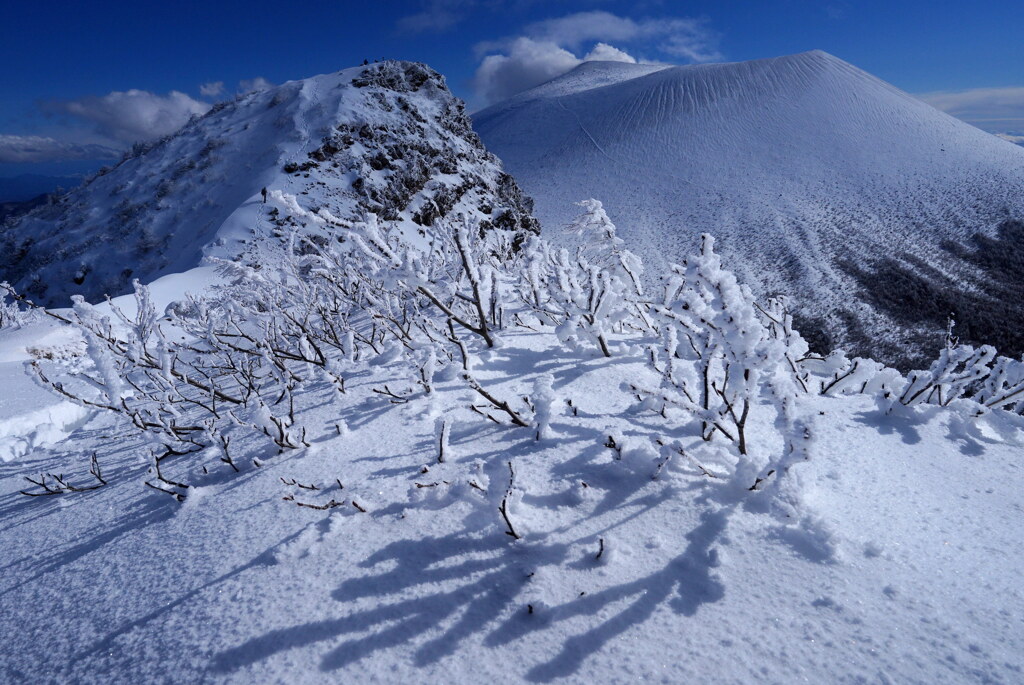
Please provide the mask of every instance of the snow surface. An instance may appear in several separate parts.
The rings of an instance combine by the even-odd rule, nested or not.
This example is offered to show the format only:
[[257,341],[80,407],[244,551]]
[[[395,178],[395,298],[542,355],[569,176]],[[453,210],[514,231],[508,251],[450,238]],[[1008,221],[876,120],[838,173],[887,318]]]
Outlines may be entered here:
[[61,400],[51,393],[36,385],[25,372],[24,363],[41,354],[75,354],[79,342],[69,331],[44,321],[19,329],[0,329],[0,461],[9,461],[26,455],[37,449],[57,443],[85,423],[93,413],[74,404]]
[[839,266],[845,260],[864,269],[878,258],[913,256],[930,267],[953,269],[943,240],[963,241],[978,232],[987,233],[1007,217],[1024,217],[1024,150],[955,119],[831,55],[818,51],[741,63],[669,67],[589,62],[561,77],[475,114],[473,127],[535,201],[535,212],[550,240],[575,215],[574,203],[591,197],[601,200],[629,248],[641,255],[653,274],[685,256],[701,232],[714,233],[726,258],[743,280],[763,294],[781,291],[798,300],[809,315],[831,317],[842,310],[869,329],[869,338],[882,339],[903,322],[882,321],[860,300],[852,277]]
[[[113,428],[104,417],[76,431],[62,447],[0,465],[0,608],[0,680],[96,682],[150,680],[244,682],[315,682],[327,678],[365,682],[761,682],[1020,682],[1024,665],[1024,598],[1020,586],[1024,479],[1020,427],[997,431],[984,420],[968,431],[956,411],[931,407],[885,416],[868,397],[819,398],[814,453],[785,475],[799,500],[798,514],[789,519],[762,513],[755,493],[729,488],[684,465],[652,481],[653,456],[643,436],[661,433],[700,449],[697,433],[650,412],[632,413],[629,393],[612,390],[621,382],[654,376],[641,360],[592,358],[563,351],[554,335],[524,331],[505,334],[503,348],[486,354],[473,373],[494,392],[510,397],[531,392],[540,377],[549,376],[556,402],[547,437],[538,443],[529,429],[495,425],[467,409],[472,393],[459,381],[442,382],[436,395],[393,406],[370,389],[388,383],[401,388],[405,372],[392,365],[369,367],[351,377],[349,395],[306,397],[300,420],[312,430],[312,447],[281,455],[250,452],[262,465],[212,471],[182,506],[140,485],[146,445],[129,437],[110,443]],[[90,493],[30,499],[17,494],[25,476],[59,468],[82,483],[91,451],[100,449],[109,486]],[[514,461],[518,491],[510,514],[524,539],[507,537],[494,498],[467,485],[470,481],[504,491],[508,461]],[[436,465],[436,424],[439,415],[452,421],[449,459]],[[347,505],[325,512],[298,507],[287,496],[314,504],[342,498]],[[621,461],[603,443],[612,432],[628,444]],[[769,424],[752,427],[751,443],[772,439]]]

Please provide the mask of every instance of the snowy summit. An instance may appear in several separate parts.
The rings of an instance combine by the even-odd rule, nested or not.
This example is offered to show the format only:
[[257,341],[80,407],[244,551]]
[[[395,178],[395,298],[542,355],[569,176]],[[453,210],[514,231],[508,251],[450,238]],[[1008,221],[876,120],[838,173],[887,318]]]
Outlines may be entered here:
[[[702,231],[714,231],[734,269],[762,295],[780,292],[792,297],[805,330],[824,345],[837,345],[904,367],[923,361],[918,349],[953,310],[970,328],[963,332],[977,342],[990,342],[1002,332],[997,311],[1018,299],[1019,273],[994,270],[976,243],[1000,237],[1011,250],[1024,234],[1018,222],[1024,211],[1024,150],[951,117],[828,53],[814,52],[749,62],[665,67],[591,61],[560,77],[474,115],[474,127],[536,202],[537,216],[546,227],[570,221],[574,202],[586,196],[601,199],[629,247],[658,268],[684,257]],[[915,302],[889,296],[887,284],[923,292]],[[1024,353],[1024,340],[1005,341],[1017,355]],[[1011,304],[1014,322],[1024,323],[1022,307]]]

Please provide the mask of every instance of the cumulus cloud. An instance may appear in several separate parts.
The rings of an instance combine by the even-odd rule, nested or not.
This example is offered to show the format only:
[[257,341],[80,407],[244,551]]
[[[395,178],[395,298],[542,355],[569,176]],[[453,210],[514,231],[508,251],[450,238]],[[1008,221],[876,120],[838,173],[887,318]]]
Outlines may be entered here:
[[154,140],[176,131],[195,115],[202,115],[210,108],[209,104],[198,101],[181,92],[172,91],[166,95],[159,95],[146,91],[133,89],[124,92],[116,91],[100,97],[94,96],[56,104],[56,109],[95,126],[98,133],[113,142],[128,144],[140,141]]
[[572,53],[550,42],[541,42],[523,36],[514,40],[506,49],[506,54],[487,55],[477,69],[474,79],[474,88],[478,95],[488,102],[498,101],[563,74],[575,67],[582,61]]
[[224,81],[216,81],[214,82],[210,82],[200,85],[200,94],[205,97],[215,97],[224,93]]
[[612,61],[632,63],[637,63],[637,60],[626,52],[602,42],[596,44],[592,50],[584,56],[582,61]]
[[[605,11],[586,11],[527,25],[522,36],[478,43],[476,50],[481,61],[473,81],[476,94],[487,103],[497,101],[561,75],[585,61],[605,60],[636,63],[637,59],[631,53],[636,48],[659,53],[667,57],[688,62],[706,62],[722,59],[716,47],[718,38],[702,20],[686,18],[652,18],[636,19],[621,17]],[[586,46],[592,46],[583,56],[578,56]]]
[[175,90],[163,96],[142,90],[133,89],[125,91],[115,91],[103,96],[91,96],[74,100],[43,103],[41,107],[45,112],[62,115],[62,133],[56,137],[37,135],[0,135],[0,163],[44,163],[77,160],[96,160],[117,158],[122,150],[135,142],[155,140],[179,130],[192,116],[205,114],[211,106]]
[[1024,130],[1024,87],[1005,87],[1003,88],[983,88],[952,92],[936,92],[919,95],[918,97],[936,108],[985,130],[996,133]]
[[531,24],[526,29],[526,33],[537,39],[556,43],[577,49],[582,43],[599,39],[615,41],[628,41],[634,39],[640,31],[639,23],[631,19],[617,16],[605,11],[588,11],[568,15],[564,17],[546,20]]
[[[115,91],[103,96],[91,96],[73,100],[42,103],[43,111],[63,115],[63,133],[56,138],[47,136],[0,134],[0,163],[30,163],[78,160],[116,159],[132,143],[156,140],[177,131],[194,116],[205,114],[212,107],[209,103],[197,100],[184,93],[175,91],[162,95],[139,89],[123,91]],[[274,85],[263,77],[239,81],[239,93],[266,90]],[[200,85],[201,96],[211,98],[223,95],[226,89],[223,81],[213,81]]]
[[119,156],[119,152],[109,147],[97,144],[79,144],[59,141],[51,137],[8,135],[0,134],[0,163],[33,163],[85,159],[112,159]]

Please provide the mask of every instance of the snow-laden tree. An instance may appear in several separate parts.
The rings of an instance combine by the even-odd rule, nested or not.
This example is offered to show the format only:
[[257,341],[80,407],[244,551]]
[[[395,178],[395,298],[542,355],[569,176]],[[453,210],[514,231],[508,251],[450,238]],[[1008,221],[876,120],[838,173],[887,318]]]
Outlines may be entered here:
[[979,413],[998,408],[1020,413],[1024,412],[1024,362],[997,355],[995,348],[985,345],[978,347],[960,344],[953,334],[954,323],[951,318],[945,337],[945,342],[936,359],[925,369],[910,371],[906,376],[871,359],[860,358],[848,359],[842,350],[835,350],[823,358],[806,361],[803,366],[814,371],[817,377],[815,389],[825,395],[866,394],[877,398],[882,407],[888,410],[898,405],[911,407],[926,404],[948,406],[959,399],[977,403]]
[[611,356],[609,337],[612,333],[621,332],[625,326],[646,327],[648,323],[641,304],[643,293],[641,260],[623,247],[625,243],[615,235],[615,228],[598,200],[587,200],[579,203],[583,211],[566,230],[579,240],[574,252],[564,248],[557,248],[537,237],[531,237],[524,246],[524,266],[519,275],[518,290],[521,298],[542,322],[557,326],[557,333],[562,343],[571,347],[581,344],[594,346],[605,356]]
[[[627,384],[631,393],[668,419],[681,410],[706,442],[720,438],[714,452],[735,454],[734,482],[751,489],[769,488],[773,477],[810,455],[816,418],[805,409],[805,394],[878,396],[881,406],[956,403],[973,417],[998,408],[1024,413],[1024,362],[997,356],[993,348],[961,346],[951,337],[931,367],[904,376],[869,359],[849,359],[840,350],[817,358],[796,331],[786,301],[777,297],[762,303],[723,266],[710,235],[703,235],[699,254],[670,269],[656,298],[643,293],[640,260],[625,250],[599,202],[586,202],[573,230],[580,245],[557,248],[535,236],[520,246],[507,231],[482,229],[472,217],[435,225],[428,235],[408,235],[371,215],[356,223],[301,208],[293,197],[274,191],[272,200],[294,220],[296,231],[280,241],[259,241],[245,259],[219,263],[223,283],[207,296],[188,296],[159,314],[146,287],[138,283],[131,314],[112,303],[101,309],[76,298],[69,313],[47,312],[79,332],[86,357],[66,363],[39,358],[32,366],[41,384],[68,400],[118,415],[153,445],[148,485],[184,499],[196,467],[213,461],[239,471],[247,463],[236,454],[239,435],[259,436],[282,452],[309,444],[300,412],[311,393],[334,402],[347,394],[346,378],[372,364],[393,366],[400,382],[370,389],[389,403],[404,404],[420,391],[434,404],[445,382],[461,378],[475,400],[469,407],[488,420],[531,429],[538,440],[556,439],[550,427],[559,403],[547,374],[506,397],[483,384],[473,368],[486,364],[487,350],[501,346],[499,333],[510,323],[530,329],[530,315],[553,330],[564,345],[585,345],[610,356],[612,334],[632,344],[623,350],[644,349],[661,382]],[[663,469],[676,454],[711,478],[721,476],[688,453],[677,439],[639,438],[633,467]],[[753,447],[747,438],[750,415],[773,408],[777,436]],[[449,451],[450,422],[437,424],[439,460]],[[608,435],[621,458],[625,439]],[[20,294],[7,291],[17,305],[30,305]],[[760,426],[771,424],[771,415],[758,418]]]
[[[739,456],[733,479],[748,489],[760,488],[762,482],[808,456],[811,439],[811,422],[801,403],[811,379],[803,364],[808,353],[807,343],[794,331],[784,300],[773,300],[759,306],[749,288],[739,283],[733,273],[724,268],[714,248],[714,239],[706,234],[701,237],[701,252],[680,265],[673,265],[662,294],[651,306],[651,316],[660,334],[659,344],[649,347],[649,362],[661,375],[660,387],[653,388],[634,381],[627,386],[647,406],[667,417],[673,408],[699,421],[701,436],[708,442],[719,434],[734,444]],[[763,445],[755,458],[746,435],[751,412],[766,403],[775,407],[776,424],[783,441],[783,451],[774,453]],[[677,452],[690,457],[679,445],[668,445],[658,470]],[[703,465],[700,471],[712,475]]]
[[[351,239],[359,252],[350,251],[343,257],[337,254],[326,255],[329,267],[338,267],[354,253],[361,258],[354,261],[359,266],[351,275],[365,290],[363,303],[372,317],[389,326],[396,337],[408,342],[410,325],[420,328],[429,338],[434,335],[423,328],[432,326],[422,319],[430,318],[443,329],[457,329],[460,333],[478,336],[488,348],[495,346],[494,331],[502,327],[508,289],[499,273],[498,265],[509,259],[510,242],[493,231],[482,234],[479,222],[463,215],[449,224],[439,225],[421,246],[410,244],[400,234],[385,235],[373,216],[363,223],[352,225]],[[415,303],[415,313],[404,309],[406,303]]]
[[817,377],[813,383],[813,390],[823,395],[837,396],[856,394],[867,394],[886,400],[893,398],[905,382],[903,377],[898,371],[873,360],[859,357],[850,360],[842,349],[831,352],[823,358],[810,360],[804,363],[804,367],[815,371]]
[[897,401],[907,407],[926,403],[947,406],[960,398],[978,403],[980,412],[993,408],[1008,409],[1016,413],[1024,412],[1024,362],[998,356],[994,346],[983,345],[977,348],[959,343],[953,332],[955,323],[951,317],[948,324],[944,345],[935,361],[925,370],[910,371]]
[[972,398],[983,406],[990,409],[1004,409],[1024,416],[1024,360],[1017,360],[1001,356],[996,358],[989,373],[981,383],[979,388]]
[[983,346],[976,349],[971,346],[950,344],[942,349],[937,359],[924,371],[911,371],[907,378],[907,382],[898,399],[901,404],[908,406],[926,403],[932,403],[945,406],[964,395],[968,388],[986,378],[990,372],[989,366],[996,357],[996,350],[990,346]]
[[33,321],[36,317],[35,312],[30,309],[23,309],[16,300],[9,299],[8,294],[14,292],[10,284],[4,282],[0,284],[0,329],[11,328],[19,328]]
[[680,265],[673,265],[662,296],[651,306],[652,315],[661,333],[661,344],[655,348],[652,360],[662,377],[660,390],[633,387],[636,392],[664,405],[682,409],[700,420],[703,439],[711,440],[717,432],[735,442],[741,455],[747,455],[746,426],[750,410],[758,395],[762,375],[783,361],[784,347],[781,341],[771,339],[755,308],[753,295],[747,287],[740,284],[732,273],[722,268],[720,257],[714,252],[714,239],[705,233],[701,239],[701,252]]
[[575,236],[579,244],[579,250],[587,260],[600,266],[611,266],[617,257],[626,251],[624,241],[617,237],[615,226],[608,216],[601,202],[595,199],[588,199],[576,203],[582,210],[566,227],[564,233]]

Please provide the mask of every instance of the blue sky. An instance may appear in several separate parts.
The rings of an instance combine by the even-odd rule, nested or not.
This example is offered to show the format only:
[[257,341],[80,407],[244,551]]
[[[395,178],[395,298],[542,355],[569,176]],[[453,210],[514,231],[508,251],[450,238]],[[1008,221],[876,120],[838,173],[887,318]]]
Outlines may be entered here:
[[977,2],[808,0],[695,2],[528,0],[451,0],[281,3],[258,0],[215,2],[12,2],[5,5],[0,53],[0,177],[27,172],[55,173],[84,170],[137,140],[162,136],[214,102],[246,90],[351,66],[367,58],[402,58],[426,62],[446,75],[453,90],[476,107],[553,76],[589,57],[677,63],[748,60],[821,48],[992,132],[1024,134],[1024,2],[1020,0]]

